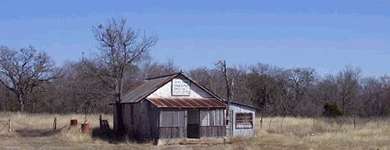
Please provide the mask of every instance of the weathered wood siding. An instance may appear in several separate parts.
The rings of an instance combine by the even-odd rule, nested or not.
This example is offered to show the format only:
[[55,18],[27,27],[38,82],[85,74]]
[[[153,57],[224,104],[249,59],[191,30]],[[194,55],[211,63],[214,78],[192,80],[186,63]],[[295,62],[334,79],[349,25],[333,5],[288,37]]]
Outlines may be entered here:
[[[127,104],[123,104],[123,114],[124,126],[127,134],[130,138],[141,139],[172,138],[186,138],[188,135],[198,137],[221,137],[226,135],[225,122],[225,116],[224,109],[214,109],[217,108],[224,108],[222,107],[210,107],[210,109],[195,109],[196,108],[207,108],[209,105],[203,107],[199,106],[192,109],[183,109],[176,107],[162,108],[158,108],[149,101],[151,98],[164,98],[168,99],[173,98],[187,99],[191,98],[193,99],[200,98],[216,98],[191,81],[190,83],[190,91],[188,94],[188,89],[186,84],[183,86],[174,86],[178,89],[177,87],[185,87],[184,94],[177,94],[178,90],[177,89],[176,94],[172,95],[172,88],[173,80],[165,84],[141,101],[136,103]],[[185,83],[188,83],[187,79],[183,76],[179,76],[174,80],[180,84],[180,79]],[[191,111],[191,118],[188,118],[188,112]],[[114,113],[114,117],[119,116]],[[195,115],[194,111],[199,113]],[[190,132],[195,131],[197,132]]]
[[123,115],[125,130],[128,136],[128,137],[138,139],[144,140],[149,139],[153,139],[158,137],[157,131],[158,129],[158,110],[149,103],[151,102],[145,101],[141,101],[143,102],[132,104],[124,104]]
[[224,110],[222,109],[216,109],[214,110],[201,110],[200,113],[200,136],[203,137],[222,137],[226,135],[226,128],[224,125]]
[[223,126],[224,124],[224,110],[222,109],[216,109],[214,110],[200,110],[200,126]]
[[222,137],[226,135],[226,127],[224,126],[201,126],[200,129],[200,136],[203,137]]
[[159,132],[159,137],[162,138],[180,138],[187,137],[187,111],[183,110],[167,110],[163,111],[160,111],[160,115]]
[[250,113],[253,115],[252,118],[255,119],[255,109],[248,107],[235,104],[231,104],[229,108],[233,113],[228,114],[230,115],[234,115],[232,116],[233,120],[231,123],[233,124],[233,136],[254,136],[255,134],[255,129],[256,125],[255,124],[255,120],[253,120],[253,128],[247,129],[249,128],[241,129],[236,127],[236,114],[239,113]]
[[160,111],[160,117],[159,138],[186,138],[187,136],[188,121],[195,123],[199,123],[199,137],[222,137],[226,135],[226,128],[224,125],[224,109],[217,109],[215,110],[199,110],[199,116],[195,118],[187,118],[189,110],[166,110]]
[[113,127],[114,131],[117,131],[118,127],[118,121],[117,116],[116,109],[115,105],[112,105],[113,111]]
[[[189,96],[173,96],[172,93],[172,81],[171,81],[167,83],[150,95],[149,94],[148,98],[179,98],[177,97],[184,98],[210,98],[213,97],[206,92],[196,85],[192,83],[189,84],[191,84],[190,87],[191,91]],[[183,80],[185,79],[183,78],[177,78]]]

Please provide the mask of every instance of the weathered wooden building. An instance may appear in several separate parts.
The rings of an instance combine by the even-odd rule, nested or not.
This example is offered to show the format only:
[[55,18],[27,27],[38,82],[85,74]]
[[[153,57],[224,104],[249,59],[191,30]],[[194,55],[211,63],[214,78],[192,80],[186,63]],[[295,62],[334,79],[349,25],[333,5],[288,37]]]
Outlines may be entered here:
[[233,101],[231,102],[230,102],[228,110],[229,110],[228,116],[227,119],[229,120],[226,127],[228,136],[239,136],[243,137],[254,136],[255,134],[255,113],[258,108],[257,108],[250,104],[241,102]]
[[[190,138],[213,137],[223,137],[226,135],[225,116],[225,111],[227,106],[223,100],[213,93],[181,73],[174,74],[146,79],[144,83],[123,97],[120,108],[122,113],[119,115],[114,112],[114,129],[121,128],[128,137],[140,140],[165,139],[170,138]],[[122,121],[118,121],[118,117],[122,117]]]

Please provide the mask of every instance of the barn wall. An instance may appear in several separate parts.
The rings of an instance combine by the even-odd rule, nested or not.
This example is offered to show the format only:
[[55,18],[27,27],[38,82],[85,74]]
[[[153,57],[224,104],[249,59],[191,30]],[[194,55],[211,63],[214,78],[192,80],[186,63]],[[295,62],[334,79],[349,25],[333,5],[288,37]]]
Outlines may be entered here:
[[[202,109],[204,110],[195,109],[200,113],[196,117],[195,121],[190,119],[190,121],[198,122],[199,126],[195,123],[188,125],[188,109],[171,108],[167,109],[162,109],[158,108],[151,103],[147,98],[184,98],[215,98],[192,82],[190,84],[190,95],[184,96],[172,96],[172,85],[173,81],[170,81],[152,93],[145,99],[137,103],[123,104],[122,115],[126,132],[130,138],[140,139],[175,138],[186,138],[188,134],[192,137],[194,134],[198,137],[221,137],[226,135],[225,118],[225,114],[224,109]],[[185,77],[179,77],[176,79],[186,80]],[[196,131],[199,133],[189,132],[187,133],[188,128],[191,131]],[[188,93],[186,89],[184,93]],[[115,113],[114,116],[118,116]]]
[[148,101],[141,101],[141,102],[133,104],[124,104],[123,114],[125,129],[128,137],[138,139],[145,139],[143,140],[156,138],[158,136],[157,132],[158,124],[158,110],[151,105]]
[[[252,108],[244,106],[233,104],[231,104],[229,108],[232,112],[233,110],[233,122],[232,120],[233,126],[233,136],[254,136],[255,134],[255,110]],[[253,121],[253,128],[249,129],[237,129],[236,126],[236,114],[238,113],[252,113]]]
[[171,81],[167,83],[159,89],[155,91],[155,92],[148,96],[148,98],[178,98],[176,97],[185,98],[210,98],[213,97],[199,87],[192,83],[191,82],[190,88],[191,86],[191,91],[189,96],[172,96],[172,81]]
[[153,139],[155,139],[159,138],[159,130],[160,114],[160,110],[152,105],[149,101],[148,103],[149,103],[148,107],[149,105],[149,114],[148,116],[150,117],[150,121],[151,127],[150,125],[151,131],[151,135]]
[[118,120],[117,122],[118,118],[117,120],[116,108],[115,105],[112,105],[113,111],[113,127],[114,131],[117,131],[118,127]]
[[222,137],[226,135],[226,127],[224,126],[201,126],[200,129],[200,136],[203,137]]
[[226,135],[226,128],[224,124],[224,109],[216,109],[214,110],[200,110],[200,136],[203,137],[222,137]]
[[[159,133],[161,138],[187,138],[187,121],[191,121],[191,118],[187,118],[188,114],[187,110],[165,110],[160,112],[160,129]],[[198,121],[193,122],[199,122],[199,137],[222,137],[226,135],[226,130],[224,124],[224,109],[218,109],[216,110],[200,110],[199,112],[200,116]]]
[[216,109],[214,110],[201,110],[200,113],[200,125],[203,126],[223,126],[224,124],[224,110],[222,109]]
[[133,127],[132,123],[133,119],[131,118],[132,116],[132,111],[131,109],[134,104],[123,104],[123,115],[122,113],[124,128],[126,133],[130,136],[130,135],[132,132]]
[[160,111],[160,115],[159,132],[159,137],[162,138],[182,138],[187,137],[187,111],[183,110],[163,110],[165,111]]

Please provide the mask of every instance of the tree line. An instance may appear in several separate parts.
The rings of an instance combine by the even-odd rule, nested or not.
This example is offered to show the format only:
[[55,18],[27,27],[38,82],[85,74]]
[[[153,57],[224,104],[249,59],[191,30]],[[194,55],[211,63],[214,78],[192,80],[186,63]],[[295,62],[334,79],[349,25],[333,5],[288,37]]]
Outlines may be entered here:
[[[128,26],[125,19],[112,19],[104,24],[96,25],[93,29],[94,37],[98,44],[98,55],[83,57],[78,60],[59,65],[55,65],[53,60],[43,51],[38,50],[31,46],[17,50],[4,46],[0,46],[0,111],[15,111],[61,113],[95,113],[99,112],[108,113],[112,112],[112,107],[121,100],[122,96],[142,83],[145,78],[177,72],[181,69],[171,61],[164,63],[160,63],[153,61],[149,54],[158,40],[156,36],[152,36],[134,29]],[[390,112],[390,77],[386,76],[376,77],[363,77],[359,68],[348,66],[335,74],[322,75],[311,68],[283,68],[261,63],[243,66],[228,65],[223,71],[218,63],[213,67],[200,67],[191,69],[183,72],[202,85],[225,99],[229,99],[255,105],[260,113],[270,116],[318,116],[323,115],[327,108],[336,108],[341,115],[356,116],[387,116]]]

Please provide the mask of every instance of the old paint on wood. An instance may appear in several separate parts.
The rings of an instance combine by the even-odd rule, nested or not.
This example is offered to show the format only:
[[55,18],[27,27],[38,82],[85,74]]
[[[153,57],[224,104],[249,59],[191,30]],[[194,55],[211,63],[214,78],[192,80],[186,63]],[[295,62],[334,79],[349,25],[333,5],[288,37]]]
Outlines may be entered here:
[[[254,120],[255,116],[255,112],[256,112],[254,108],[252,108],[245,106],[233,104],[232,103],[229,107],[229,111],[230,110],[233,112],[228,115],[233,119],[231,123],[232,123],[233,127],[233,131],[232,135],[235,136],[244,136],[242,137],[254,136],[255,134],[255,122],[253,119],[253,128],[237,128],[236,125],[236,114],[239,113],[250,113],[254,116],[252,117]],[[232,116],[230,116],[231,114]]]

